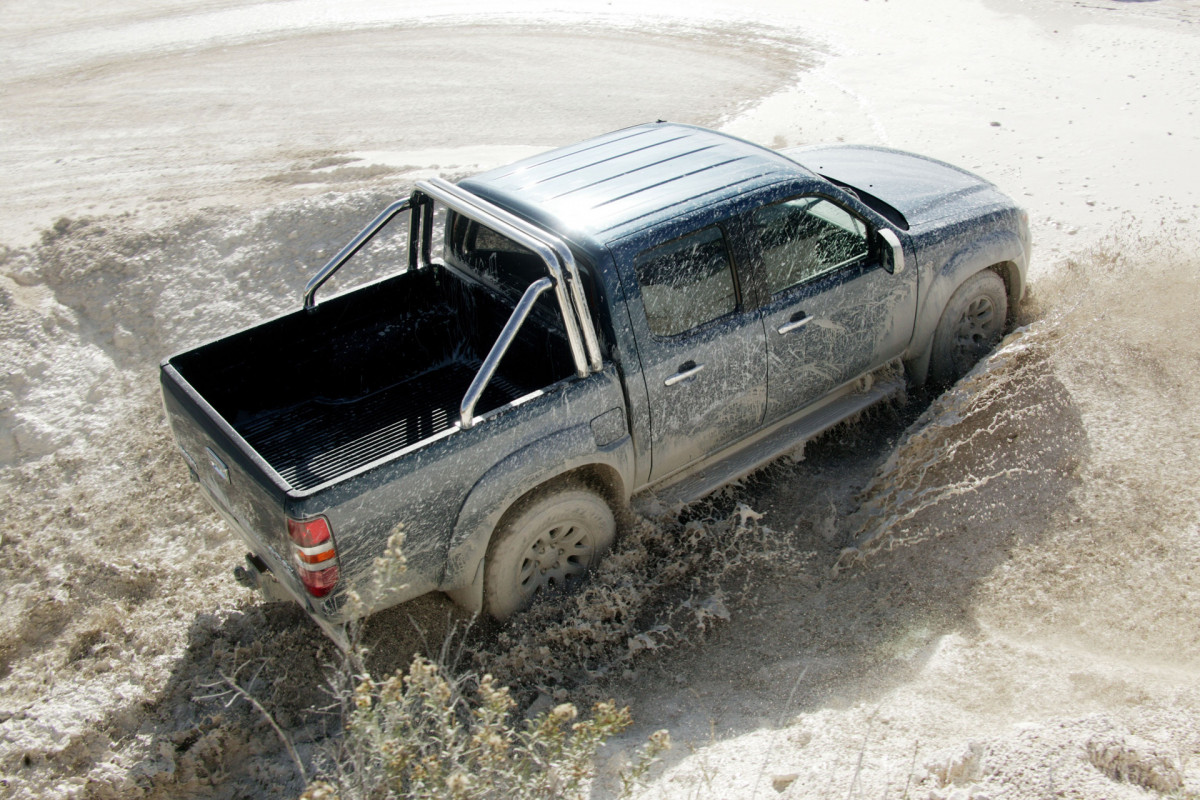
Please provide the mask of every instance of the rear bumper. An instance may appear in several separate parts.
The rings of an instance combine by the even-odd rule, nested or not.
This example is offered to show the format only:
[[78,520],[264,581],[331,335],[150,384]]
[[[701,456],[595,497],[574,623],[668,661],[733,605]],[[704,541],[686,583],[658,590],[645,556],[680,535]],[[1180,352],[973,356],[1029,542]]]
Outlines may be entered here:
[[[209,504],[239,536],[250,550],[246,557],[246,566],[234,567],[234,580],[262,591],[267,600],[282,601],[291,600],[301,606],[326,635],[345,651],[350,645],[344,621],[323,613],[324,609],[315,607],[310,597],[297,584],[289,569],[271,549],[263,546],[256,536],[237,520],[212,493],[211,489],[193,473],[193,478]],[[336,597],[329,597],[323,605],[337,603]]]

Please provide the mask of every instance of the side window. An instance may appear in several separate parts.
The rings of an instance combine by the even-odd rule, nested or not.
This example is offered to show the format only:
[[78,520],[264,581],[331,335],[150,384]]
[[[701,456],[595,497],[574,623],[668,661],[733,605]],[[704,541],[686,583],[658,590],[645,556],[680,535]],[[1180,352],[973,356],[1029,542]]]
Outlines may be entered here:
[[737,302],[732,268],[724,236],[720,228],[713,226],[643,252],[635,260],[635,268],[650,329],[655,335],[670,336],[683,332],[736,310]]
[[818,197],[803,197],[759,208],[754,212],[752,220],[759,239],[769,289],[772,294],[836,270],[865,258],[869,249],[865,223],[837,205]]

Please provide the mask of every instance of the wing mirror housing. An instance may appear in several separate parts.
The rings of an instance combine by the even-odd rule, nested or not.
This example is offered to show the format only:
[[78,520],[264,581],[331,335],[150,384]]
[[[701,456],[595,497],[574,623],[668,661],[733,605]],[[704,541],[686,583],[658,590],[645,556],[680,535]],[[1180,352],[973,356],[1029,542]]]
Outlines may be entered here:
[[897,235],[889,229],[881,228],[878,232],[878,237],[880,241],[880,251],[885,268],[893,274],[899,274],[904,271],[905,264],[903,247]]

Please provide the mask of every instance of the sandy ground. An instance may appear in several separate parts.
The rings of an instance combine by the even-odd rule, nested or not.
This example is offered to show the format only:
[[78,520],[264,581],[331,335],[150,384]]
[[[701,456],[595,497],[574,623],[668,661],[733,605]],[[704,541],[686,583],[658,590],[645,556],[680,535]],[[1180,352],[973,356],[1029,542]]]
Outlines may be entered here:
[[[943,398],[918,397],[810,444],[803,461],[774,466],[722,500],[755,507],[796,549],[702,641],[674,652],[641,652],[606,690],[632,705],[638,727],[610,748],[606,770],[651,729],[670,727],[677,746],[654,775],[645,797],[1140,797],[1200,795],[1200,507],[1196,504],[1197,210],[1200,199],[1200,10],[1185,0],[860,0],[705,2],[507,3],[505,11],[453,0],[428,9],[382,1],[25,3],[0,3],[0,328],[0,582],[8,612],[0,623],[0,784],[11,797],[233,797],[298,793],[298,774],[264,718],[230,691],[230,681],[262,700],[307,758],[336,725],[321,686],[333,649],[288,605],[261,605],[228,576],[242,552],[191,487],[162,422],[154,376],[160,357],[293,306],[308,275],[378,207],[426,174],[456,176],[626,124],[659,118],[713,125],[770,146],[849,140],[917,150],[980,171],[1027,206],[1037,247],[1025,327],[983,368]],[[430,597],[375,621],[378,667],[395,667],[423,636],[436,646],[452,610]]]

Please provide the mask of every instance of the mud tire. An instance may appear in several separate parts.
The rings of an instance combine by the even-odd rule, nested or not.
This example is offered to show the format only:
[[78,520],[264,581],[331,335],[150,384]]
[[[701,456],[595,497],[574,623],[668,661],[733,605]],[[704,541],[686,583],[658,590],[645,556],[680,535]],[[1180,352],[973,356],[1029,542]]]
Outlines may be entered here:
[[960,378],[995,347],[1002,337],[1007,315],[1007,294],[1003,279],[991,269],[976,273],[961,284],[951,297],[942,314],[933,338],[929,374],[930,382],[936,386],[946,386]]
[[484,607],[489,616],[501,621],[529,605],[539,594],[568,592],[578,585],[587,571],[598,563],[615,538],[616,524],[614,514],[604,499],[588,489],[571,486],[557,487],[531,495],[518,503],[497,529],[489,546],[485,566]]

